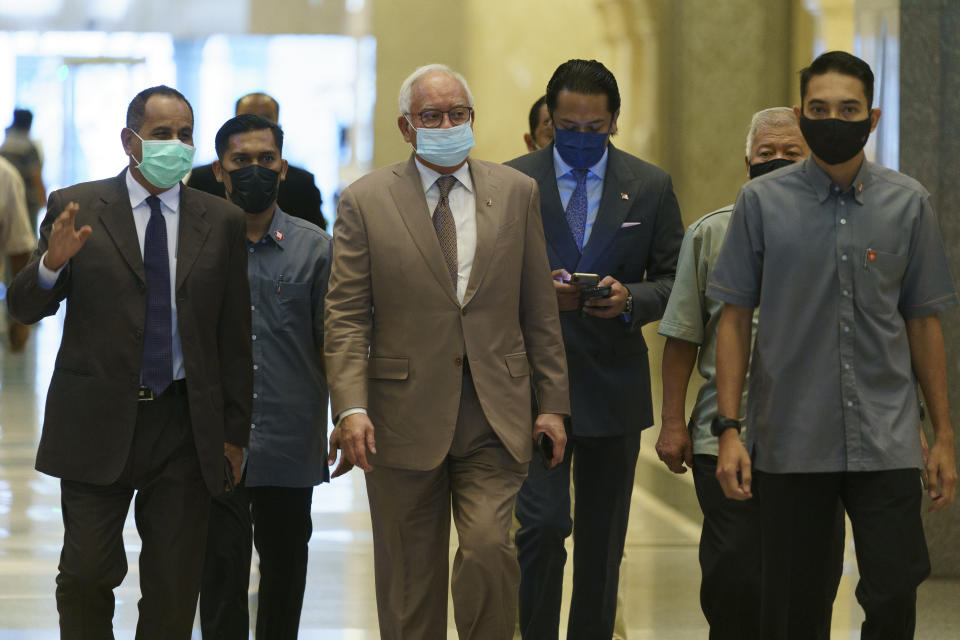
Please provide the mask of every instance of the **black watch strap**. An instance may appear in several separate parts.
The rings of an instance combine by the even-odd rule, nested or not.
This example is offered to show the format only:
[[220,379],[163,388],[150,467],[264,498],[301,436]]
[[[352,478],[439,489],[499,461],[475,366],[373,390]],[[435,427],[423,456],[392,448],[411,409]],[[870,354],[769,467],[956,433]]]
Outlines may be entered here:
[[724,433],[729,428],[736,429],[738,435],[741,431],[742,426],[740,421],[718,414],[713,420],[711,424],[711,432],[714,436],[718,437]]

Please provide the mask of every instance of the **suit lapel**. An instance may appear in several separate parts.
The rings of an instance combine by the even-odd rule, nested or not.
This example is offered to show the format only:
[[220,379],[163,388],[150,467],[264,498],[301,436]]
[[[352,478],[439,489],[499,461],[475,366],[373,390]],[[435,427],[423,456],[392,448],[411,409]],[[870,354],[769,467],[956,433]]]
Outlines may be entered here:
[[210,230],[210,225],[205,219],[205,209],[188,187],[181,185],[180,190],[180,203],[177,254],[176,281],[175,290],[179,290],[199,255]]
[[403,168],[394,171],[396,178],[389,188],[399,214],[430,270],[452,301],[457,303],[456,294],[429,214],[420,176],[415,164],[414,156],[412,154],[409,161]]
[[489,266],[494,252],[499,228],[503,220],[504,206],[499,197],[499,185],[491,175],[489,168],[470,160],[469,163],[475,196],[476,214],[476,249],[470,275],[463,302],[464,306],[468,303],[478,289]]
[[640,185],[628,166],[622,160],[621,152],[610,145],[608,163],[597,217],[577,268],[578,271],[590,272],[597,259],[604,254],[607,247],[614,238],[635,201]]
[[125,169],[115,180],[113,189],[101,195],[101,209],[98,217],[121,255],[141,282],[145,282],[145,274],[140,247],[125,180]]
[[566,219],[557,184],[556,172],[553,160],[553,143],[539,152],[538,167],[534,176],[540,191],[542,219],[546,239],[553,248],[564,268],[571,269],[580,261],[580,253]]

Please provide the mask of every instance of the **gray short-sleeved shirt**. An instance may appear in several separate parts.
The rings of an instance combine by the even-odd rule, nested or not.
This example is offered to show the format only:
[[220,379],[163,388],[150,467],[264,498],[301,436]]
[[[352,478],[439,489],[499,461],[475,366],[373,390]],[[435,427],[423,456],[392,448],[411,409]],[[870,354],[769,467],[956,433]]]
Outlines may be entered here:
[[849,190],[842,193],[812,159],[750,181],[741,191],[706,295],[739,306],[759,307],[759,326],[753,352],[747,420],[751,427],[748,442],[756,468],[770,473],[863,471],[922,467],[917,396],[904,319],[933,315],[958,304],[957,298],[928,192],[913,179],[865,160]]
[[[658,332],[662,335],[699,345],[698,370],[705,381],[699,390],[690,420],[694,454],[718,455],[718,439],[711,434],[710,425],[717,412],[716,361],[717,327],[724,303],[706,297],[706,289],[724,239],[733,209],[733,204],[703,216],[687,229],[680,251],[674,283]],[[746,408],[747,385],[744,384],[742,411]],[[741,431],[741,439],[746,439],[747,427]],[[756,313],[754,319],[754,333],[756,330]]]

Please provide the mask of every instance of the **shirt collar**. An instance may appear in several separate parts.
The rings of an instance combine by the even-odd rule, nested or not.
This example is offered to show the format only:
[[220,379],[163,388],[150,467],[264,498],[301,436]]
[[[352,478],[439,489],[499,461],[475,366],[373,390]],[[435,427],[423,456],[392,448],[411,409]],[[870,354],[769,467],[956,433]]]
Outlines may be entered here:
[[[555,177],[558,179],[570,173],[574,170],[571,166],[564,162],[557,149],[556,144],[553,147],[553,155],[555,171]],[[600,160],[594,165],[588,168],[588,173],[592,173],[596,177],[600,179],[604,179],[608,159],[609,147],[608,143]]]
[[[419,173],[424,193],[426,193],[434,184],[439,177],[451,174],[441,174],[426,166],[415,156],[416,167]],[[473,185],[468,162],[466,162],[452,174],[468,191],[473,192]]]
[[[132,172],[128,168],[125,173],[125,178],[131,205],[131,209],[135,209],[142,204],[151,195],[147,189],[142,185],[132,176]],[[158,195],[162,204],[166,206],[168,210],[176,214],[179,210],[179,200],[181,183],[179,182],[174,186]]]
[[[812,156],[803,161],[805,165],[805,172],[810,183],[816,192],[819,202],[823,202],[829,197],[834,186],[832,180],[826,173],[815,161]],[[865,157],[860,168],[849,190],[852,190],[853,197],[859,204],[863,204],[863,192],[869,183],[872,164]]]

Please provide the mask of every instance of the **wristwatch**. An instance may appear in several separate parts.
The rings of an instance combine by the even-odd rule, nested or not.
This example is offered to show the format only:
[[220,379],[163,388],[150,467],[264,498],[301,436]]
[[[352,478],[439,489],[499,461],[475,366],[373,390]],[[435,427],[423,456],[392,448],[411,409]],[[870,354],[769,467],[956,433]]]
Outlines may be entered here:
[[719,437],[729,428],[736,429],[738,435],[741,431],[742,426],[740,421],[723,416],[719,414],[711,421],[711,432],[714,436]]
[[633,296],[631,291],[627,288],[627,296],[624,309],[623,314],[630,315],[632,314],[633,306]]

